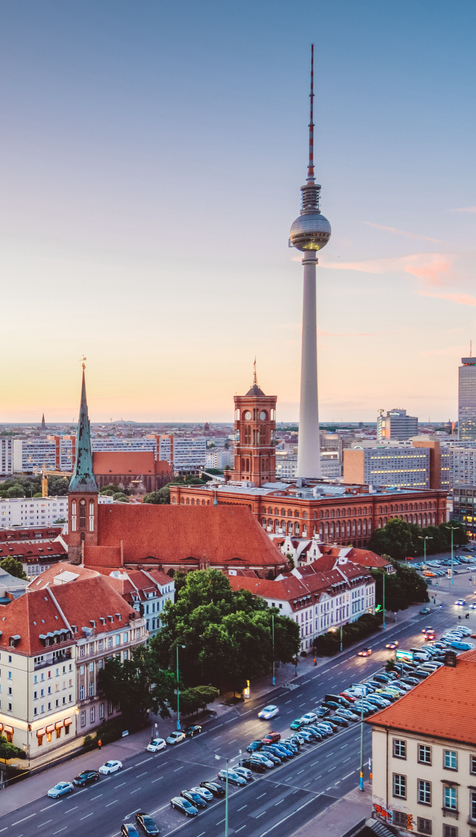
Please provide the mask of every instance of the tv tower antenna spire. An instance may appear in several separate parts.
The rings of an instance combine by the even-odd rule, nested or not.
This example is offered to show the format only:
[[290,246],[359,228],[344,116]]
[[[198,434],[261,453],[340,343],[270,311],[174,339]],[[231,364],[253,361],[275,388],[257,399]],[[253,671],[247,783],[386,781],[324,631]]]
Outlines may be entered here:
[[315,183],[314,170],[314,125],[313,116],[314,94],[314,43],[311,46],[311,63],[310,86],[310,111],[309,134],[309,156],[307,182],[310,183]]

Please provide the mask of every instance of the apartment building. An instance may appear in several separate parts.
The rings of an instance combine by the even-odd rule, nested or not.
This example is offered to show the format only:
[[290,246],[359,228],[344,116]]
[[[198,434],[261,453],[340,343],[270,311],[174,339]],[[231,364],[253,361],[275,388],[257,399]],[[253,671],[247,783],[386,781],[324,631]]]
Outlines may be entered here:
[[456,657],[453,651],[446,655],[445,665],[417,686],[395,704],[377,713],[366,722],[372,725],[372,766],[373,778],[372,799],[375,817],[392,824],[401,835],[408,833],[438,837],[476,837],[476,721],[474,711],[474,696],[476,692],[476,649]]
[[13,442],[12,438],[0,438],[0,476],[11,476],[13,473]]
[[[58,497],[34,498],[20,498],[0,499],[0,529],[9,529],[15,527],[27,528],[36,527],[47,527],[53,525],[59,520],[66,521],[68,517],[68,497],[63,495]],[[99,504],[114,502],[112,497],[99,495]]]

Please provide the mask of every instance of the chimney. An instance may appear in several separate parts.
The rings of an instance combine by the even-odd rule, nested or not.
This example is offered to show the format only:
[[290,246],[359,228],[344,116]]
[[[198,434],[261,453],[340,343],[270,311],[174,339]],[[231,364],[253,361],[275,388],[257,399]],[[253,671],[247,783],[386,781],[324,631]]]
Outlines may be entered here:
[[457,656],[455,652],[449,650],[445,652],[444,661],[444,665],[450,667],[456,667],[457,663]]

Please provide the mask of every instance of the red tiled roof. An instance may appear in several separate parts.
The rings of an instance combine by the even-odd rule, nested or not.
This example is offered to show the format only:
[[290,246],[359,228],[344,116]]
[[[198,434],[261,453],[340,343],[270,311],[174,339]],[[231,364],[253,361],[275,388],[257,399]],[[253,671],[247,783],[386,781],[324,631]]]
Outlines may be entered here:
[[167,564],[189,564],[192,568],[204,560],[212,566],[262,566],[269,567],[282,566],[284,562],[283,556],[272,543],[250,510],[245,507],[210,506],[190,507],[145,504],[138,506],[102,504],[98,507],[98,518],[99,541],[97,547],[85,547],[85,565],[91,567],[120,567],[120,546],[123,541],[124,563],[150,563],[150,559]]
[[[69,627],[59,611],[53,598],[48,591],[40,590],[28,593],[6,605],[0,605],[0,629],[2,633],[0,637],[0,648],[9,648],[10,637],[19,636],[19,640],[15,647],[15,653],[20,653],[28,656],[41,654],[45,652],[45,644],[39,639],[41,633],[45,635],[58,631],[68,631]],[[60,649],[72,644],[73,640],[54,645],[55,650]]]
[[10,556],[25,562],[34,562],[52,560],[67,559],[67,554],[63,545],[59,540],[12,541],[7,543],[0,542],[0,560]]
[[476,741],[476,715],[474,711],[476,688],[476,649],[458,656],[456,667],[444,666],[439,669],[394,704],[373,715],[366,723],[385,727],[474,745]]
[[140,475],[161,473],[172,470],[167,462],[161,461],[156,461],[152,451],[126,451],[124,452],[93,452],[93,469],[95,474],[105,476],[110,475],[124,475],[128,474]]

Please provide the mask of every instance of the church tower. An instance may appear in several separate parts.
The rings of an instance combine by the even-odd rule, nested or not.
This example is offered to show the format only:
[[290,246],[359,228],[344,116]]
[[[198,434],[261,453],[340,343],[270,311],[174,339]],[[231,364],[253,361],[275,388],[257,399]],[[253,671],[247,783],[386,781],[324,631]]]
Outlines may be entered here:
[[95,546],[98,542],[98,488],[93,471],[90,428],[87,403],[85,381],[85,365],[83,361],[81,399],[80,412],[76,440],[75,466],[68,490],[68,518],[69,546],[68,553],[69,561],[74,564],[81,564],[84,560],[84,551],[86,546]]
[[276,408],[277,396],[266,396],[257,383],[256,366],[255,360],[253,379],[253,384],[245,396],[234,396],[235,416],[235,467],[231,479],[252,482],[256,488],[266,483],[276,482]]

